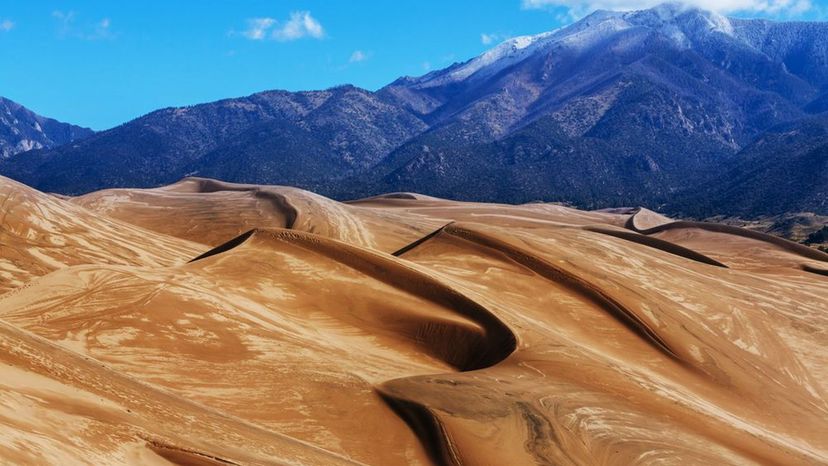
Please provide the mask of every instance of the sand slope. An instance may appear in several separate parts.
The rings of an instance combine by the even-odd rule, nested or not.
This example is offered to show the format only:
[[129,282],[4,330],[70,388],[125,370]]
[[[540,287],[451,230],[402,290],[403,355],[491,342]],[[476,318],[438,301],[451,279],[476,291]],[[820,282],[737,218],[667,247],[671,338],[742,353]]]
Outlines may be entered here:
[[[674,221],[644,209],[585,212],[545,203],[515,206],[453,202],[410,193],[397,193],[343,204],[294,188],[238,185],[197,178],[154,190],[110,190],[62,201],[0,178],[14,208],[5,217],[0,263],[13,263],[0,304],[0,460],[13,463],[86,464],[710,464],[828,464],[828,276],[828,256],[780,240],[729,227]],[[64,241],[59,255],[44,242]]]
[[340,203],[301,189],[286,187],[236,184],[201,178],[186,178],[178,183],[157,189],[133,189],[105,190],[72,199],[71,202],[91,210],[165,234],[213,246],[217,246],[253,228],[287,228],[314,233],[358,245],[390,252],[440,226],[440,222],[430,217],[407,214],[403,211],[368,209]]
[[130,223],[122,222],[110,217],[98,215],[59,198],[41,193],[6,178],[0,176],[0,292],[24,285],[30,280],[57,269],[76,264],[95,263],[152,266],[166,266],[185,261],[195,253],[203,249],[201,245],[150,231]]

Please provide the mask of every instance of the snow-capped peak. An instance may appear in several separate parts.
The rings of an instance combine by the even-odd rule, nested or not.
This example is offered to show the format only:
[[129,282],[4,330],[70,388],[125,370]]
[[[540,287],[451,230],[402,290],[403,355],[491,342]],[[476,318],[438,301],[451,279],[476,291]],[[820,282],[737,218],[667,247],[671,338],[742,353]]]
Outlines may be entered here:
[[723,15],[710,11],[704,10],[681,3],[663,3],[650,9],[633,11],[623,13],[622,17],[632,24],[660,30],[671,29],[687,30],[701,27],[710,32],[718,32],[732,36],[734,31],[731,21]]
[[734,36],[734,28],[730,19],[717,13],[703,10],[680,3],[671,2],[658,5],[649,9],[624,12],[599,10],[568,26],[548,32],[511,38],[465,63],[455,65],[448,69],[431,73],[413,81],[417,87],[426,88],[494,75],[504,69],[522,61],[539,51],[550,49],[554,45],[561,45],[570,50],[583,51],[604,41],[621,31],[632,28],[644,28],[656,30],[673,41],[679,47],[689,47],[692,41],[689,37],[716,32],[730,36]]
[[584,47],[612,33],[630,26],[617,16],[608,14],[599,16],[593,15],[569,26],[544,33],[516,37],[506,40],[475,58],[463,64],[451,68],[445,73],[441,73],[426,75],[420,83],[422,87],[431,87],[464,80],[474,75],[478,77],[490,76],[525,59],[538,51],[557,43],[563,43],[571,47]]
[[521,60],[530,54],[533,48],[532,45],[537,43],[554,33],[549,32],[536,35],[521,36],[509,39],[503,42],[450,73],[449,76],[451,80],[463,80],[480,70],[497,63],[501,65],[497,68],[502,69],[510,64]]

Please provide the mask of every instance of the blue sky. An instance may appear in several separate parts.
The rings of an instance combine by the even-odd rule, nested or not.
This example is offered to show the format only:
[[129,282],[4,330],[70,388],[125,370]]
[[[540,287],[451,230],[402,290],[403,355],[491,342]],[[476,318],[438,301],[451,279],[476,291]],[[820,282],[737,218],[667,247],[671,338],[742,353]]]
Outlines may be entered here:
[[[0,94],[25,105],[41,114],[99,130],[109,128],[158,108],[199,103],[271,89],[320,89],[347,82],[373,90],[403,75],[419,75],[475,56],[508,36],[537,33],[559,27],[596,8],[625,9],[651,6],[654,0],[534,0],[304,1],[277,0],[263,1],[93,1],[42,1],[0,0]],[[718,8],[735,15],[801,19],[825,19],[825,0],[690,0],[702,6]]]

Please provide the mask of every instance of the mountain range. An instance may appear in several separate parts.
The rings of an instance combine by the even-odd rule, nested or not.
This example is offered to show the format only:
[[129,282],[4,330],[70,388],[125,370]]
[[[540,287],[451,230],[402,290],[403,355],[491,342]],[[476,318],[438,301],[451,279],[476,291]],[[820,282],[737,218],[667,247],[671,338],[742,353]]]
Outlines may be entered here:
[[410,191],[463,200],[509,202],[562,201],[586,208],[647,205],[678,215],[701,216],[728,214],[748,217],[799,211],[828,212],[828,23],[736,19],[673,3],[631,12],[598,11],[565,28],[540,34],[513,38],[468,61],[418,77],[404,77],[374,92],[350,86],[307,92],[271,91],[189,107],[162,109],[122,125],[58,147],[28,151],[0,161],[0,173],[43,190],[75,195],[108,187],[148,187],[171,183],[191,174],[234,182],[294,185],[344,200],[390,191]]

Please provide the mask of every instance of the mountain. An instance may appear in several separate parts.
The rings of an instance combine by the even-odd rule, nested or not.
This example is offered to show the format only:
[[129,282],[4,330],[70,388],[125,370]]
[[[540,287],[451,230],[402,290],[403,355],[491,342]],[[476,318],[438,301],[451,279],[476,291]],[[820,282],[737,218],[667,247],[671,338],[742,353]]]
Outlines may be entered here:
[[782,212],[828,212],[828,114],[782,124],[767,131],[740,152],[736,158],[725,165],[722,171],[703,183],[706,189],[692,189],[676,197],[666,206],[667,210],[691,216],[698,216],[718,211],[745,217],[778,214]]
[[820,59],[828,52],[828,23],[777,23],[731,19],[709,12],[666,4],[650,10],[624,13],[599,11],[560,31],[513,39],[468,62],[416,79],[403,79],[381,91],[439,126],[405,144],[375,167],[370,191],[409,190],[456,198],[524,202],[536,199],[569,201],[585,207],[638,204],[659,204],[691,185],[694,190],[705,189],[699,184],[741,158],[741,152],[775,125],[808,117],[824,97],[820,92],[828,78],[827,60]]
[[388,152],[427,126],[407,110],[386,104],[373,93],[351,86],[343,86],[323,91],[301,92],[272,91],[190,107],[162,109],[74,144],[53,150],[28,153],[2,166],[4,173],[44,190],[65,193],[83,193],[103,187],[142,187],[174,182],[186,174],[221,174],[223,178],[241,181],[276,179],[281,183],[300,185],[306,179],[323,179],[335,174],[343,176],[365,170]]
[[[393,191],[412,191],[459,199],[519,203],[537,200],[566,201],[588,209],[632,204],[682,208],[681,200],[699,196],[695,202],[708,208],[697,214],[786,212],[801,205],[826,213],[824,204],[796,201],[794,193],[766,204],[758,173],[739,166],[762,164],[775,172],[777,187],[795,184],[795,172],[784,168],[783,146],[767,144],[783,125],[806,125],[828,110],[828,23],[782,22],[737,19],[676,4],[665,4],[646,10],[627,12],[598,11],[565,28],[536,35],[513,38],[468,61],[418,77],[403,77],[374,93],[350,86],[310,92],[273,91],[191,107],[160,110],[67,147],[37,151],[0,163],[0,172],[43,190],[76,194],[106,187],[147,187],[172,182],[186,175],[219,177],[228,181],[296,185],[342,199]],[[746,210],[732,193],[742,191],[726,173],[742,173],[738,180],[758,196]],[[824,177],[814,176],[803,189],[815,195],[825,191]],[[719,194],[708,193],[711,179],[724,184]],[[800,160],[803,171],[820,156]]]
[[83,138],[94,133],[91,129],[81,127],[65,123],[38,115],[21,105],[6,98],[0,97],[0,159],[5,159],[22,152],[34,149],[51,148]]

